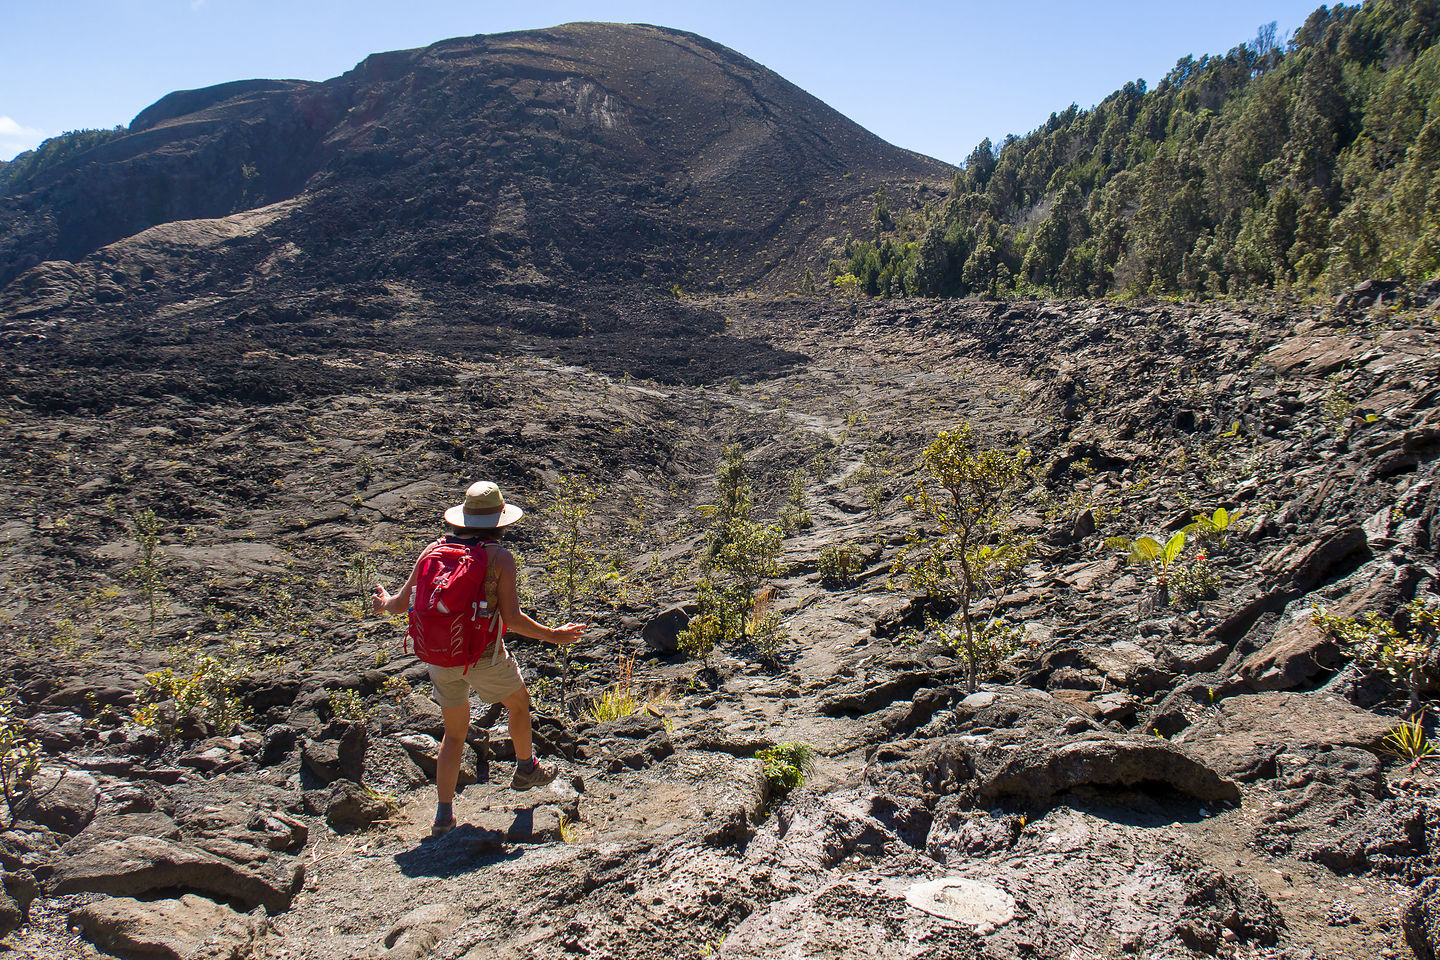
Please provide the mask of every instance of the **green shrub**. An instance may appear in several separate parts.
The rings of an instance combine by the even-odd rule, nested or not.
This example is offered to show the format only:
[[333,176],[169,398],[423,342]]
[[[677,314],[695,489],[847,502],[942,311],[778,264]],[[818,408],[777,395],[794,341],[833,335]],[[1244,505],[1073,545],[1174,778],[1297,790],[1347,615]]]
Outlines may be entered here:
[[740,622],[733,611],[734,602],[708,578],[702,577],[697,584],[699,610],[677,637],[677,649],[688,658],[702,661],[707,666],[713,665],[714,651],[720,646],[734,640],[740,632],[737,627]]
[[1336,371],[1327,378],[1329,386],[1321,402],[1321,412],[1327,422],[1337,429],[1349,420],[1355,409],[1355,404],[1348,387],[1342,380],[1340,371]]
[[33,794],[33,781],[39,765],[40,745],[27,735],[22,721],[12,713],[12,707],[8,702],[0,701],[0,789],[7,807],[6,829],[13,826],[19,811]]
[[804,469],[796,469],[789,472],[787,501],[777,513],[777,520],[782,531],[786,536],[802,529],[808,529],[813,526],[813,518],[806,507],[805,474]]
[[702,575],[696,585],[700,610],[677,640],[680,651],[711,666],[714,652],[719,645],[744,638],[748,630],[756,591],[766,579],[779,575],[781,568],[778,560],[783,533],[778,525],[757,523],[752,519],[753,499],[741,449],[733,445],[727,448],[716,472],[716,503],[701,509],[712,517],[706,534],[701,562]]
[[1189,563],[1177,565],[1171,572],[1169,581],[1172,603],[1183,606],[1193,606],[1202,601],[1216,599],[1221,582],[1214,567],[1202,554]]
[[1429,739],[1424,728],[1424,715],[1423,711],[1413,719],[1403,721],[1383,738],[1382,750],[1400,759],[1409,761],[1413,765],[1436,755],[1437,751],[1434,742]]
[[[543,545],[540,564],[553,602],[562,611],[565,622],[573,622],[578,611],[592,603],[604,592],[607,582],[605,561],[594,530],[593,504],[596,493],[588,486],[568,477],[559,479],[553,504],[547,509],[548,529]],[[568,711],[572,666],[569,646],[555,647],[555,655],[561,668],[560,703],[562,710]]]
[[372,589],[379,580],[379,566],[374,557],[366,551],[356,551],[350,557],[345,569],[345,583],[351,594],[351,610],[359,620],[363,618],[372,611]]
[[837,586],[847,586],[853,583],[862,566],[863,560],[860,551],[850,544],[823,548],[818,556],[817,565],[820,577],[825,583]]
[[591,701],[586,711],[589,717],[598,722],[607,722],[625,718],[639,712],[644,706],[640,698],[632,689],[632,682],[634,658],[622,656],[619,661],[619,675],[614,685],[603,691],[601,695]]
[[963,666],[978,675],[994,670],[1004,660],[1014,654],[1025,640],[1024,625],[1011,623],[1003,618],[978,619],[975,623],[972,643],[967,646],[963,641],[963,631],[955,618],[942,622],[926,613],[923,628],[907,630],[900,635],[909,643],[918,643],[928,639],[937,639],[953,650]]
[[[168,737],[175,736],[177,721],[191,714],[209,724],[219,733],[226,733],[245,718],[245,711],[234,697],[232,689],[238,675],[212,657],[204,656],[197,663],[193,672],[188,675],[177,675],[168,667],[145,676],[147,687],[142,693],[143,704],[134,715],[135,721]],[[174,710],[166,710],[166,704],[170,704]]]
[[1239,519],[1244,510],[1238,509],[1232,514],[1223,507],[1217,507],[1211,515],[1198,514],[1193,517],[1193,522],[1182,529],[1190,537],[1201,540],[1216,540],[1222,549],[1228,544],[1229,535],[1240,528]]
[[1409,698],[1405,714],[1414,715],[1420,710],[1422,690],[1426,687],[1429,664],[1440,647],[1440,607],[1435,607],[1418,598],[1409,602],[1396,619],[1404,626],[1371,612],[1357,618],[1343,618],[1325,614],[1317,607],[1313,615],[1314,622],[1328,635],[1345,647],[1358,662],[1384,671],[1406,690]]
[[1126,554],[1126,562],[1135,565],[1148,565],[1153,569],[1159,598],[1162,604],[1169,602],[1170,575],[1187,542],[1187,532],[1183,529],[1178,531],[1163,545],[1153,537],[1142,536],[1134,540],[1118,537],[1108,538],[1105,544],[1108,548],[1120,550]]
[[139,553],[134,573],[148,607],[150,636],[154,636],[157,611],[157,596],[160,584],[159,561],[159,521],[153,510],[147,508],[136,513],[132,521]]
[[758,604],[751,616],[748,637],[752,648],[761,662],[774,668],[779,666],[780,654],[789,635],[782,629],[780,616],[765,612]]
[[754,757],[762,763],[764,774],[776,790],[787,792],[801,786],[806,778],[814,771],[816,753],[809,744],[797,741],[789,741],[758,751]]
[[332,718],[364,722],[366,716],[364,701],[356,691],[345,689],[333,691],[329,698],[329,705]]

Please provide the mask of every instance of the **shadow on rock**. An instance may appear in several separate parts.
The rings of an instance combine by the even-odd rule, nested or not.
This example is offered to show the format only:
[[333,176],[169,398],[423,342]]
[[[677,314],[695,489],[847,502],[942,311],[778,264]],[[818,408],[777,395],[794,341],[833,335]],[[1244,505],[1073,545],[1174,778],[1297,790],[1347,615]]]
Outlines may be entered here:
[[[519,850],[506,848],[506,831],[479,828],[469,824],[461,824],[449,833],[441,837],[422,839],[416,847],[396,855],[394,860],[406,877],[426,876],[445,878],[457,876],[483,869],[488,866],[516,858],[521,855]],[[523,810],[517,816],[531,815],[533,811]]]

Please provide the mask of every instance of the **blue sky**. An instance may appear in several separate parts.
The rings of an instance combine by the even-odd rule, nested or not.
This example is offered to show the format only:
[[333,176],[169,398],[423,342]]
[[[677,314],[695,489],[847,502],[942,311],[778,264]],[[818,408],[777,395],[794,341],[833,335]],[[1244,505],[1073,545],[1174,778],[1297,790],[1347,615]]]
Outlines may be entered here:
[[1260,24],[1277,20],[1281,36],[1301,25],[1318,0],[1068,0],[877,2],[615,0],[78,0],[0,0],[0,161],[65,130],[126,124],[142,109],[170,91],[253,77],[326,79],[344,72],[369,53],[420,46],[448,37],[540,27],[579,19],[654,23],[700,33],[761,62],[891,142],[956,164],[983,138],[1029,131],[1072,102],[1088,108],[1128,80],[1142,78],[1153,84],[1184,54],[1221,53],[1254,36]]

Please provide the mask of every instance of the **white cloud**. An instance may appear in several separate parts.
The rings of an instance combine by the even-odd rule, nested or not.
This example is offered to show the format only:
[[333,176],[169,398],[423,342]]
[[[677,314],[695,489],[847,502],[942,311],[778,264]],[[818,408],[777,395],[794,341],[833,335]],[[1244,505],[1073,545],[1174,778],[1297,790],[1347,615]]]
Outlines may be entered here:
[[40,130],[24,127],[11,117],[0,115],[0,136],[13,137],[30,137],[40,135]]
[[34,148],[46,138],[44,132],[38,129],[25,127],[7,115],[0,115],[0,159],[9,159],[21,152]]

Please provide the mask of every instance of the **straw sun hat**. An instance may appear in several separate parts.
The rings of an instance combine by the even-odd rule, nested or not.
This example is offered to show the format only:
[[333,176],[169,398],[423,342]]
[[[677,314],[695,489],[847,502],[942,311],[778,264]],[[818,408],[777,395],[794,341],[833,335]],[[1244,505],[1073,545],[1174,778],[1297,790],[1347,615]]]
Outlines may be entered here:
[[506,504],[503,495],[495,483],[487,481],[478,481],[468,488],[463,502],[446,510],[444,520],[453,527],[477,529],[494,529],[507,526],[520,518],[524,511],[516,506]]

